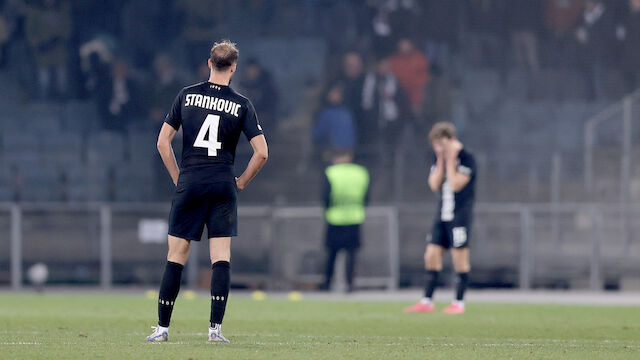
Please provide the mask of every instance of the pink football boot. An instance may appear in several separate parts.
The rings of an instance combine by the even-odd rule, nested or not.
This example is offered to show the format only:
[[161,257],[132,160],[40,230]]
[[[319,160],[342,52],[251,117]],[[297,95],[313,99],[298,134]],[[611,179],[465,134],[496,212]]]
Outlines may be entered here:
[[465,311],[465,307],[455,303],[452,303],[452,304],[445,308],[442,312],[446,314],[463,314]]
[[419,302],[414,305],[406,308],[404,310],[405,313],[430,313],[434,311],[435,307],[433,303],[427,303]]

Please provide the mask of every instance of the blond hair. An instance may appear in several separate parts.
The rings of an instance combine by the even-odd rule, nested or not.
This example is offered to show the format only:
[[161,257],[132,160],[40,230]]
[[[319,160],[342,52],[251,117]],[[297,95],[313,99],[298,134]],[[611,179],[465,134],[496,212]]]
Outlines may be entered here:
[[229,40],[222,40],[222,41],[214,43],[210,51],[210,59],[214,68],[217,70],[225,70],[230,67],[237,62],[239,55],[239,51],[234,43]]
[[429,133],[429,137],[430,143],[440,139],[445,138],[449,139],[457,137],[456,127],[450,122],[436,122]]

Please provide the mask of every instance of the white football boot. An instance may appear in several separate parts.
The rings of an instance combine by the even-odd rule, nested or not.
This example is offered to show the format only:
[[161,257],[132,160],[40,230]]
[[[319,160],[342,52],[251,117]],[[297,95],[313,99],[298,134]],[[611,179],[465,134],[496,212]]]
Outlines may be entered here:
[[164,342],[168,341],[168,333],[169,329],[168,327],[166,328],[158,326],[152,326],[152,329],[154,329],[153,333],[146,338],[147,341],[152,342]]
[[221,325],[217,325],[215,328],[209,327],[208,337],[208,341],[210,342],[223,343],[229,343],[229,339],[228,341],[222,334],[221,327]]

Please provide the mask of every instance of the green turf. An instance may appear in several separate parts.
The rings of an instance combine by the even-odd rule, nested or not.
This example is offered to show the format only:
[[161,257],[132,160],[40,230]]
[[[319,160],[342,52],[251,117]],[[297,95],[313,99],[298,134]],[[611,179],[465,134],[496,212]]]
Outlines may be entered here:
[[224,326],[224,333],[233,344],[208,344],[205,339],[210,304],[205,296],[190,300],[179,298],[174,313],[169,343],[150,344],[143,341],[156,319],[156,300],[140,295],[51,295],[5,294],[0,295],[0,359],[212,359],[426,359],[521,359],[525,358],[626,359],[640,358],[640,307],[626,307],[469,304],[465,315],[423,314],[414,315],[401,313],[404,303],[377,302],[304,301],[268,300],[259,302],[240,297],[231,297]]

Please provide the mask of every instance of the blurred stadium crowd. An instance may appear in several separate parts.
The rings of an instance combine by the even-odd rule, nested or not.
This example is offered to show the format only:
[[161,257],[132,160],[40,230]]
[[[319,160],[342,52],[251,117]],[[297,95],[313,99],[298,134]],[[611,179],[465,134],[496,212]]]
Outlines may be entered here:
[[[640,0],[309,0],[293,1],[243,0],[233,1],[207,0],[66,1],[62,0],[0,0],[0,128],[2,132],[0,200],[36,200],[81,201],[89,200],[144,201],[169,198],[171,183],[155,153],[155,136],[176,93],[187,84],[207,79],[206,58],[213,39],[229,38],[238,42],[241,52],[240,71],[232,84],[253,101],[275,154],[261,184],[247,196],[257,202],[275,201],[296,202],[319,201],[319,193],[307,190],[318,182],[324,151],[335,147],[354,149],[359,160],[370,167],[374,180],[373,201],[426,199],[426,167],[402,165],[428,162],[426,132],[435,121],[455,121],[465,142],[484,155],[483,169],[496,166],[488,183],[510,182],[513,192],[483,193],[485,198],[536,201],[549,195],[540,190],[520,191],[533,178],[545,177],[552,152],[566,152],[571,159],[580,148],[582,123],[586,117],[638,87],[640,64]],[[298,186],[281,181],[295,167]],[[514,175],[512,165],[520,166],[525,155],[529,160],[526,168]]]

